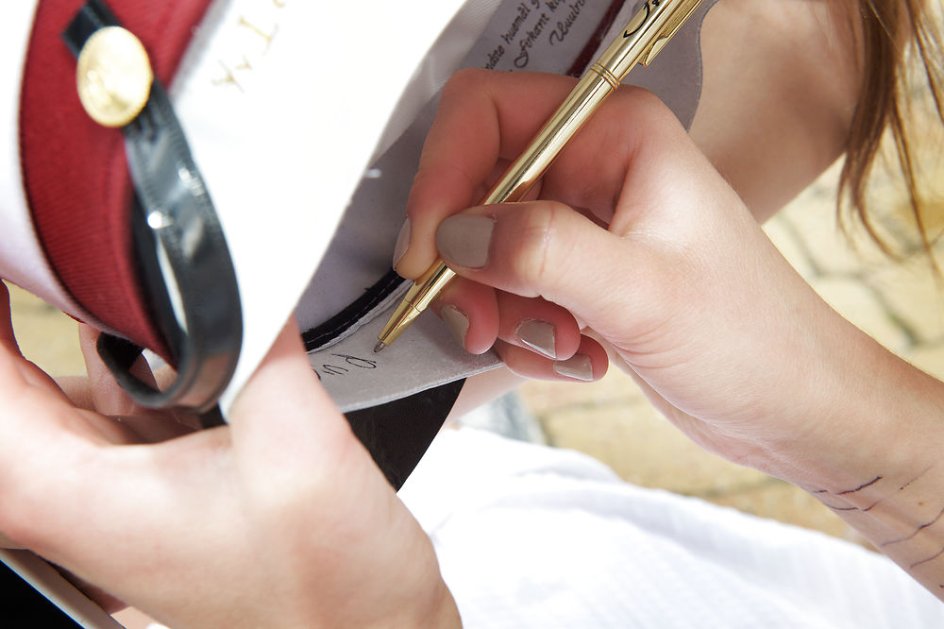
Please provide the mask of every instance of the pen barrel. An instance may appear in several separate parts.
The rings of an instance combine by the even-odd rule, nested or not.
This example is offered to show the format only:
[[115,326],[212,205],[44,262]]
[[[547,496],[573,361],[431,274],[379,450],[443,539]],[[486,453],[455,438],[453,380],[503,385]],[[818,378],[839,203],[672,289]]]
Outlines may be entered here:
[[595,64],[610,72],[617,82],[621,82],[637,64],[649,65],[684,24],[700,4],[702,0],[663,0],[656,2],[650,0],[645,2],[627,24],[623,31],[601,55]]
[[440,261],[431,268],[415,282],[406,296],[405,300],[409,300],[412,305],[420,311],[425,310],[441,291],[456,275],[454,271]]
[[525,150],[508,168],[482,201],[482,205],[520,201],[534,184],[540,179],[562,150],[611,92],[616,87],[595,72],[587,72],[571,92],[568,97],[545,124]]
[[528,191],[543,175],[567,144],[610,94],[617,89],[624,78],[639,63],[646,65],[653,60],[699,5],[702,0],[661,0],[661,2],[647,1],[629,21],[623,31],[586,72],[562,104],[540,130],[517,160],[512,163],[482,201],[482,205],[520,201]]
[[383,346],[392,344],[402,333],[429,305],[456,274],[443,263],[439,261],[411,286],[378,336]]

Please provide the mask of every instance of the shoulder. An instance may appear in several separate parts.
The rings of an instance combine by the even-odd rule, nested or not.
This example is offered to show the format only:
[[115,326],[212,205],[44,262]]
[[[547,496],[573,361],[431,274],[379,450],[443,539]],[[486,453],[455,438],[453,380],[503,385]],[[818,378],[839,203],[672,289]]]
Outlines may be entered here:
[[702,32],[704,87],[701,101],[691,135],[759,217],[766,218],[794,196],[842,154],[859,95],[862,73],[856,44],[859,25],[854,9],[858,2],[826,0],[799,2],[784,0],[722,0],[708,14]]

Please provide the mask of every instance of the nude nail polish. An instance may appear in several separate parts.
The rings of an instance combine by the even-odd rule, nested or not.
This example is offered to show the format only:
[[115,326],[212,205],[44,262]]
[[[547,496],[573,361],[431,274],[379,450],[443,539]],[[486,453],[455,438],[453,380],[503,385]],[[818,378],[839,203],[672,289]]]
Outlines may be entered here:
[[556,359],[556,354],[555,329],[553,325],[544,321],[529,319],[525,319],[517,327],[515,331],[516,336],[524,345],[545,357],[552,359]]
[[411,232],[411,225],[410,220],[408,217],[403,224],[397,238],[393,258],[393,266],[395,267],[405,254],[410,244]]
[[457,308],[451,305],[447,305],[442,308],[440,312],[440,316],[452,333],[457,342],[461,347],[465,348],[465,342],[470,323],[467,317]]
[[594,380],[591,360],[587,355],[578,354],[566,360],[555,362],[553,368],[557,374],[576,380],[584,382],[590,382]]
[[436,239],[438,250],[445,261],[467,268],[475,269],[484,267],[488,260],[490,244],[495,221],[491,217],[472,215],[457,215],[445,219],[438,228]]

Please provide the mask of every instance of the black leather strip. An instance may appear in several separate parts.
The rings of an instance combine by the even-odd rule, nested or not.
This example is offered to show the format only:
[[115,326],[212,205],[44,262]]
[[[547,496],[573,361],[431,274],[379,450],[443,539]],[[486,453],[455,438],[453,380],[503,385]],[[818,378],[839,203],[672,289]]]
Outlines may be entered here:
[[[177,372],[175,381],[162,392],[132,375],[129,370],[140,351],[124,340],[102,334],[97,347],[102,358],[120,384],[138,404],[149,408],[180,407],[203,413],[213,409],[235,370],[242,342],[242,312],[235,271],[215,209],[163,86],[155,79],[145,110],[123,129],[127,157],[136,196],[132,222],[136,258],[142,273],[142,281],[157,323],[170,347]],[[121,26],[101,0],[88,0],[62,35],[70,50],[77,56],[90,35],[104,26]]]
[[382,302],[406,281],[394,271],[390,270],[372,286],[365,291],[363,295],[328,320],[314,328],[305,331],[302,336],[306,351],[315,351],[323,345],[337,337],[361,319],[374,308]]
[[117,26],[121,24],[104,2],[97,0],[88,0],[87,4],[79,10],[62,35],[63,39],[73,55],[77,57],[88,38],[96,31],[107,26]]
[[0,623],[8,627],[41,627],[45,629],[79,629],[80,625],[38,591],[2,562],[0,562],[0,601],[2,601]]

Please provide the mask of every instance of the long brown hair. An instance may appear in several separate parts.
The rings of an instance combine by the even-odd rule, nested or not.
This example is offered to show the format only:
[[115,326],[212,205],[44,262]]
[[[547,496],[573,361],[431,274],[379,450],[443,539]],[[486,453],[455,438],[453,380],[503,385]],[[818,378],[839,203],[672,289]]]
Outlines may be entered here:
[[908,208],[918,229],[921,248],[930,253],[931,242],[924,213],[926,209],[916,162],[914,137],[908,110],[915,77],[926,82],[937,117],[944,123],[944,49],[939,25],[940,11],[935,14],[926,0],[856,0],[861,19],[861,59],[864,64],[861,96],[853,119],[847,146],[847,155],[840,179],[840,207],[847,204],[860,219],[871,237],[887,254],[892,252],[887,242],[876,229],[868,202],[868,184],[887,133],[893,149],[893,156],[904,180]]

